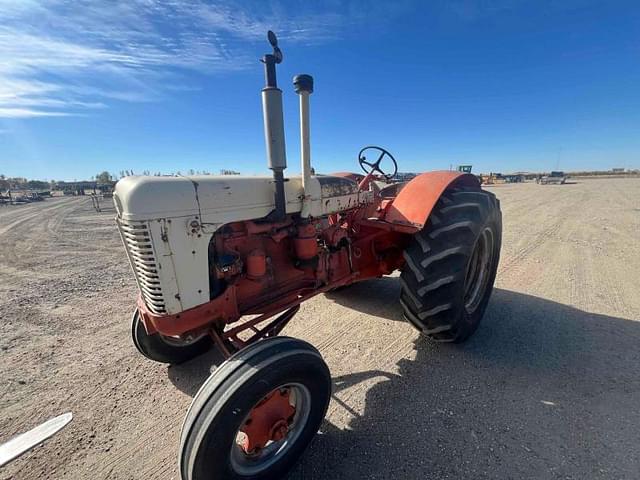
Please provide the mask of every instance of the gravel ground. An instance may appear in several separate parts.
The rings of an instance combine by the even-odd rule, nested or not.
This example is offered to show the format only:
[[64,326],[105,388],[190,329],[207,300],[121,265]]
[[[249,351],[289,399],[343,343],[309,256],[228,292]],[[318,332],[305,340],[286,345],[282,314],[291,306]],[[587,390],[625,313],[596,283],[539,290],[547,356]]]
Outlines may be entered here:
[[[640,179],[585,180],[563,186],[524,184],[489,187],[501,198],[504,220],[503,251],[494,294],[479,331],[463,346],[436,345],[422,338],[403,320],[397,301],[399,286],[394,276],[367,282],[308,301],[284,333],[311,341],[324,354],[334,378],[334,395],[323,429],[291,475],[292,479],[369,478],[471,478],[597,478],[638,479],[640,473],[640,193]],[[130,316],[137,292],[113,221],[113,209],[95,213],[88,198],[59,198],[37,204],[0,208],[0,441],[65,411],[74,412],[74,422],[50,441],[1,470],[0,480],[56,478],[93,479],[177,479],[177,445],[182,419],[193,395],[219,359],[213,352],[180,367],[157,365],[139,356],[130,342]]]

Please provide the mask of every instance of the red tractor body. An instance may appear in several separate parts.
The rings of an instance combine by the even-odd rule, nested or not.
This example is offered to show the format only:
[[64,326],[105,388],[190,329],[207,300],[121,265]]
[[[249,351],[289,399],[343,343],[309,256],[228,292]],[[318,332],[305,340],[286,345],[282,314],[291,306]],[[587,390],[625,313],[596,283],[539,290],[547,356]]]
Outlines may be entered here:
[[[224,268],[213,266],[210,275],[212,283],[224,284],[224,291],[209,302],[176,314],[156,314],[149,310],[141,296],[138,302],[138,311],[148,334],[158,333],[166,337],[198,336],[205,332],[213,336],[217,343],[227,355],[251,342],[279,331],[292,316],[287,316],[270,326],[258,327],[275,315],[293,308],[315,295],[356,282],[386,275],[402,268],[405,262],[403,254],[413,235],[424,227],[433,207],[446,189],[455,186],[480,189],[477,179],[471,175],[448,171],[424,173],[405,184],[392,184],[376,193],[373,202],[313,221],[302,220],[292,215],[277,223],[249,221],[230,223],[213,236],[211,255],[219,253],[232,259]],[[355,174],[347,174],[362,187],[367,186],[372,177]],[[242,339],[239,333],[251,331],[251,337]],[[248,316],[254,316],[248,320],[241,320]]]

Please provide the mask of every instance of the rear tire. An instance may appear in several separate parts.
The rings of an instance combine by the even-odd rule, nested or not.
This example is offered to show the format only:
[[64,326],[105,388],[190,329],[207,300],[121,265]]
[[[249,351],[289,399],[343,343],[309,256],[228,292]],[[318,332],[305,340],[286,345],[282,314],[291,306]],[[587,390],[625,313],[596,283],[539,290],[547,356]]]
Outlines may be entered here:
[[192,342],[188,342],[182,343],[177,339],[165,337],[157,333],[149,335],[146,330],[140,318],[137,308],[132,316],[132,339],[135,346],[140,353],[146,357],[159,363],[174,364],[180,364],[205,353],[211,348],[213,343],[210,336],[206,335]]
[[437,341],[459,343],[464,341],[475,332],[482,318],[491,294],[498,264],[501,244],[502,224],[499,202],[492,193],[482,190],[454,188],[445,191],[434,208],[424,228],[416,234],[404,253],[406,262],[400,277],[402,287],[400,300],[405,318],[424,334]]
[[[203,385],[195,396],[187,414],[182,428],[179,459],[181,480],[273,479],[282,478],[296,462],[316,434],[326,413],[331,393],[331,377],[325,362],[314,347],[303,341],[286,337],[276,337],[260,341],[243,349],[221,364]],[[251,417],[272,394],[283,389],[297,389],[296,400],[296,412],[290,419],[284,437],[247,454],[238,442],[238,433],[248,425],[260,422],[259,417]]]

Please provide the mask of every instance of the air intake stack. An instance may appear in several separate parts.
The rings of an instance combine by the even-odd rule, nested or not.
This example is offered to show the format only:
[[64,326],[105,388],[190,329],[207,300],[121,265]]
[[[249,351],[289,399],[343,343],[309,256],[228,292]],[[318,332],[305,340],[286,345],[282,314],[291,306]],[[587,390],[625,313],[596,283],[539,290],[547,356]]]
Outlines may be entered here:
[[305,74],[301,74],[294,77],[293,82],[295,91],[299,96],[300,118],[301,164],[302,180],[302,184],[304,192],[303,206],[301,216],[305,217],[309,216],[310,197],[309,192],[309,187],[311,175],[310,142],[309,97],[313,90],[313,79],[311,75]]
[[269,42],[273,48],[273,54],[265,54],[261,60],[264,64],[265,74],[265,86],[262,90],[263,115],[266,146],[269,167],[273,172],[275,187],[275,209],[269,216],[270,221],[281,221],[285,218],[286,212],[284,186],[284,177],[283,173],[287,166],[286,159],[283,112],[282,91],[277,87],[276,70],[276,65],[282,62],[282,53],[278,46],[276,34],[269,30],[268,35]]

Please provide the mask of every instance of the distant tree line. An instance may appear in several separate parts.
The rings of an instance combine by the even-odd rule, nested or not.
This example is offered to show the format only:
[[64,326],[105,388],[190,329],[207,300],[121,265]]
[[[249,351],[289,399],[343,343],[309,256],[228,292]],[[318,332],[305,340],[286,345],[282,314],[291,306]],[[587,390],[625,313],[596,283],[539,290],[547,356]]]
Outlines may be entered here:
[[7,177],[0,173],[0,190],[8,190],[12,189],[17,190],[47,190],[51,189],[51,182],[40,180],[31,180],[21,177]]
[[[55,190],[59,182],[55,180],[41,180],[29,179],[22,177],[8,177],[0,173],[0,191],[13,190]],[[152,173],[148,170],[143,170],[137,173],[130,169],[125,170],[120,170],[118,174],[104,170],[91,177],[88,181],[94,182],[99,185],[106,185],[111,184],[120,179],[129,176],[137,175],[152,176],[161,176],[165,175],[172,176],[183,176],[180,170],[168,173],[163,173],[159,171]],[[190,176],[197,175],[212,175],[212,173],[206,170],[199,170],[189,169],[185,174]],[[228,169],[220,169],[219,175],[240,175],[240,172]]]

